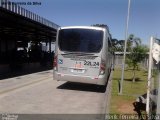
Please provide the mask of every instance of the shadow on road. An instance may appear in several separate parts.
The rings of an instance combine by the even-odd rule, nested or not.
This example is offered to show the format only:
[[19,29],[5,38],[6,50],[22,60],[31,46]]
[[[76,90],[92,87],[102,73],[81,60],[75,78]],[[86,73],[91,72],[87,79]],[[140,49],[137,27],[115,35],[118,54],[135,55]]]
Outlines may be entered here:
[[40,68],[33,69],[29,69],[25,70],[21,69],[19,70],[15,70],[8,72],[4,74],[0,74],[0,80],[1,80],[14,77],[25,75],[34,73],[38,72],[47,71],[45,70],[50,70],[53,68],[51,67],[38,67]]
[[97,85],[82,83],[68,82],[65,83],[57,87],[59,89],[75,90],[80,91],[86,91],[93,92],[104,93],[106,90],[106,86]]

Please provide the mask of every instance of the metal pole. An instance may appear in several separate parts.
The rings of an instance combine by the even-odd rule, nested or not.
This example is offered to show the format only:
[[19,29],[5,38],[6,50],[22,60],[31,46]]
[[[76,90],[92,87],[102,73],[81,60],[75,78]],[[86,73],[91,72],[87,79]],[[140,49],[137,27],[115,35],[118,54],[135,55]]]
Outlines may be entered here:
[[120,89],[119,94],[123,95],[122,94],[123,90],[123,86],[124,74],[125,64],[126,50],[127,45],[128,31],[129,18],[130,10],[130,6],[131,0],[128,0],[128,8],[127,21],[126,26],[125,37],[125,41],[124,52],[122,64],[122,72],[121,76]]
[[149,62],[148,75],[148,81],[147,90],[147,94],[146,107],[146,111],[147,115],[149,115],[149,111],[150,97],[150,90],[151,84],[151,80],[152,74],[151,76],[152,64],[153,60],[152,55],[152,50],[154,38],[152,36],[150,40],[150,45],[149,58]]

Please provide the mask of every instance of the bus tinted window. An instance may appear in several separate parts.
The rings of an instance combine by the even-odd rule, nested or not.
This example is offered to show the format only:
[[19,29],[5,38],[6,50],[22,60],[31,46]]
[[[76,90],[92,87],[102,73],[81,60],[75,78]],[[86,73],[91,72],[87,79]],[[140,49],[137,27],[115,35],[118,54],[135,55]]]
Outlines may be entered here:
[[99,30],[87,29],[63,29],[59,31],[59,46],[60,50],[64,51],[73,52],[88,52],[90,53],[95,52],[99,52],[101,50],[103,41],[103,31]]

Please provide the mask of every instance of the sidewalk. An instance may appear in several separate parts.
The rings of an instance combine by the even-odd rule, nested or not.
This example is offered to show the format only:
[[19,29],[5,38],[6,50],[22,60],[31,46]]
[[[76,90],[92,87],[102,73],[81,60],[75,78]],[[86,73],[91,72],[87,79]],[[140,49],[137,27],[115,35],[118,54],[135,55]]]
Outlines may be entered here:
[[[51,70],[52,68],[52,66],[51,65],[43,66],[42,66],[38,63],[34,63],[30,64],[25,64],[21,67],[23,68],[16,69],[12,70],[14,69],[10,69],[7,65],[3,66],[5,65],[0,65],[0,71],[2,71],[4,70],[6,71],[2,72],[0,74],[0,80],[7,79],[5,78],[10,78],[22,75],[30,74],[32,73],[39,72],[47,70]],[[6,68],[7,69],[9,70],[5,70]]]

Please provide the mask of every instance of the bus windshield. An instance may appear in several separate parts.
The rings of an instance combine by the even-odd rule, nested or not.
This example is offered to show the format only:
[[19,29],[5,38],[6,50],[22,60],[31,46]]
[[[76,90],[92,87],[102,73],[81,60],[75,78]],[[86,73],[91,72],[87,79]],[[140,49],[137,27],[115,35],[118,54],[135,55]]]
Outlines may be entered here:
[[101,49],[103,44],[103,31],[101,30],[89,29],[75,28],[77,29],[72,28],[74,29],[63,29],[59,31],[58,42],[59,47],[61,51],[76,52],[80,52],[95,53],[100,52]]

